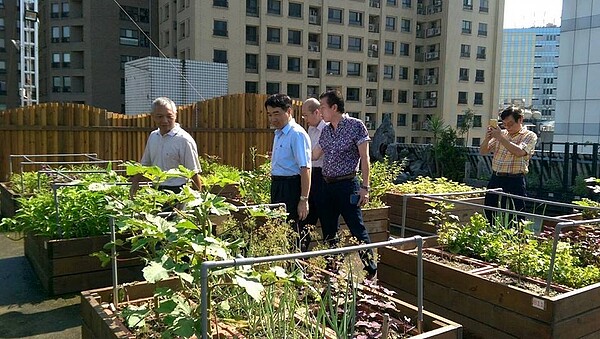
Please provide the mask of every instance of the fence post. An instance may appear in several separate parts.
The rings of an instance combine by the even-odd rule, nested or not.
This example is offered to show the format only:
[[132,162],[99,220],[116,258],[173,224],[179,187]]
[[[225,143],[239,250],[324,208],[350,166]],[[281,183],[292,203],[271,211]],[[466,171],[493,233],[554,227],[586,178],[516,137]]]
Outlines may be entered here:
[[569,174],[569,158],[570,144],[571,143],[567,142],[564,144],[564,148],[563,169],[563,178],[562,182],[563,186],[563,189],[566,193]]
[[598,178],[598,168],[597,170],[598,162],[598,148],[599,144],[598,143],[594,143],[593,145],[592,156],[592,165],[590,173],[592,177]]
[[578,143],[576,142],[574,143],[573,144],[573,152],[571,155],[571,176],[570,185],[574,185],[575,183],[575,179],[578,174],[577,165],[579,157],[578,154]]

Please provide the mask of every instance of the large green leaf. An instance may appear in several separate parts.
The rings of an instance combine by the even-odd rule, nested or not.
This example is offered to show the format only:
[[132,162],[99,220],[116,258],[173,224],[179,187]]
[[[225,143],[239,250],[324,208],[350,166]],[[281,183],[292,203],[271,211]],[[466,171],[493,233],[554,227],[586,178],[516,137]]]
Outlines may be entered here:
[[262,293],[264,290],[264,286],[260,282],[253,279],[251,280],[240,276],[236,276],[236,283],[241,287],[245,289],[246,291],[255,301],[260,302],[262,299]]
[[143,269],[143,274],[146,281],[153,283],[163,280],[169,277],[168,271],[159,263],[152,261]]

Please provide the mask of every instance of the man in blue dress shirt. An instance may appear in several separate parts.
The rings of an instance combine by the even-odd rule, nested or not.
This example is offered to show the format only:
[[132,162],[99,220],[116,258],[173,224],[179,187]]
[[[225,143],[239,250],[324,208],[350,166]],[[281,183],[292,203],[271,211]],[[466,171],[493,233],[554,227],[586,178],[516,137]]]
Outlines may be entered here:
[[[309,211],[308,198],[311,181],[311,146],[309,137],[303,127],[296,123],[293,117],[292,104],[291,98],[284,94],[273,94],[266,100],[265,107],[272,127],[276,128],[273,146],[271,162],[271,203],[285,203],[288,216],[288,220],[294,229],[298,231],[302,240],[306,238],[306,230],[302,229],[299,222],[307,217]],[[307,241],[300,241],[300,247],[303,251],[308,249]]]

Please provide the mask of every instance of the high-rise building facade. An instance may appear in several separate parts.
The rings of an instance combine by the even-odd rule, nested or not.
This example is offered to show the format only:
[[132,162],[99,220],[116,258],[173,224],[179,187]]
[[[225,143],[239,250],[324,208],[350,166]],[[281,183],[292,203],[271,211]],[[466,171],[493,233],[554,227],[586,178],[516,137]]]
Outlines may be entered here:
[[40,18],[40,98],[42,102],[68,102],[83,103],[111,111],[124,113],[125,97],[124,63],[142,57],[158,55],[158,50],[150,43],[157,40],[158,25],[156,21],[157,13],[156,1],[136,0],[100,1],[74,0],[39,0]]
[[540,112],[543,119],[552,119],[555,111],[557,82],[559,50],[560,28],[553,26],[547,27],[537,27],[517,29],[504,29],[503,39],[500,88],[500,99],[499,106],[517,103]]
[[337,88],[346,97],[346,112],[364,120],[370,130],[374,130],[386,115],[390,116],[399,142],[429,143],[432,136],[426,120],[433,116],[441,116],[448,125],[456,127],[468,109],[475,113],[474,126],[469,133],[468,144],[478,145],[484,134],[487,120],[497,109],[504,0],[278,0],[213,0],[199,1],[183,0],[179,1],[159,0],[159,38],[161,51],[170,57],[227,63],[229,70],[229,93],[286,93],[297,100],[317,96],[326,89]]
[[20,1],[0,1],[0,110],[21,106],[20,79]]
[[600,0],[573,0],[563,2],[563,6],[561,22],[561,44],[558,73],[558,82],[554,142],[600,142],[600,21]]

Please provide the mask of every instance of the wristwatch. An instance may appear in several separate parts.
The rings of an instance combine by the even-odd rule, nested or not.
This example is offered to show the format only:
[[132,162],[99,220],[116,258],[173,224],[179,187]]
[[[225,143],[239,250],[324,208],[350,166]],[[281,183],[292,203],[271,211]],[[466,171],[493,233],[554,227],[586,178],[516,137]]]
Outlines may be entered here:
[[300,199],[300,201],[307,201],[308,200],[308,196],[302,196],[301,194]]

